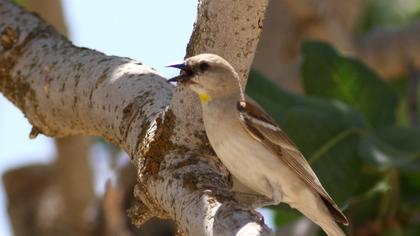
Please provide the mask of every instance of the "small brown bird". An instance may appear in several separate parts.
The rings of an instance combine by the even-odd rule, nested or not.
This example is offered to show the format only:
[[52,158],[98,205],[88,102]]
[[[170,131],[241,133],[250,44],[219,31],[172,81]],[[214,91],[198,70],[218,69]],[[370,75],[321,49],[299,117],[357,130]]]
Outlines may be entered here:
[[217,155],[234,177],[247,187],[260,194],[272,199],[274,204],[284,202],[295,208],[321,227],[328,235],[333,236],[345,235],[335,221],[348,225],[347,219],[323,187],[308,163],[297,147],[279,127],[268,114],[253,102],[246,98],[244,91],[239,82],[239,76],[231,65],[221,57],[213,54],[201,54],[189,58],[179,64],[169,65],[184,71],[181,75],[169,80],[187,84],[199,96],[202,106],[204,125],[209,140]]

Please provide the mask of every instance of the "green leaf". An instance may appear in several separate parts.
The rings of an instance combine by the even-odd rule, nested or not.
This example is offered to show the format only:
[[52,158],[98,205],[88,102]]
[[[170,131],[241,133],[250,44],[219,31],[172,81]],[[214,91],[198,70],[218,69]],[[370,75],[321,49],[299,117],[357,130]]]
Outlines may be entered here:
[[348,213],[347,211],[348,216],[352,216],[352,223],[355,224],[362,224],[370,221],[371,220],[376,218],[378,214],[379,208],[380,208],[381,196],[377,195],[374,196],[370,198],[366,199],[365,199],[350,207]]
[[420,130],[412,128],[400,127],[391,126],[380,130],[377,130],[376,133],[382,140],[390,145],[403,151],[415,153],[420,154]]
[[405,227],[404,231],[404,235],[407,236],[416,236],[420,235],[420,224],[416,223],[412,223],[414,224],[409,224],[409,225]]
[[420,130],[401,127],[396,127],[392,126],[375,131],[375,135],[365,136],[361,141],[359,147],[359,154],[368,164],[373,165],[381,169],[387,169],[395,167],[405,171],[416,171],[420,170]]
[[13,0],[12,2],[18,5],[22,5],[21,6],[25,4],[26,1],[24,0]]
[[394,1],[372,0],[368,0],[364,8],[364,14],[358,19],[360,28],[356,31],[361,31],[360,34],[374,28],[398,28],[415,23],[419,19],[420,11],[420,2],[417,0]]
[[291,208],[286,204],[280,204],[279,206],[275,207],[274,222],[277,227],[278,228],[282,227],[303,217],[303,215],[295,209]]
[[367,127],[367,123],[361,114],[342,102],[338,101],[329,101],[325,99],[299,95],[286,91],[279,87],[256,70],[251,70],[246,89],[246,93],[262,106],[279,124],[283,124],[285,115],[291,108],[296,108],[309,109],[320,112],[333,117],[338,118],[338,122],[346,124],[346,126]]
[[367,176],[363,169],[363,165],[355,150],[359,137],[354,135],[352,135],[338,143],[322,156],[322,159],[312,164],[312,166],[317,174],[323,185],[334,198],[334,200],[340,204],[346,203],[350,197],[367,191],[371,186],[366,184],[365,180]]
[[420,194],[419,196],[420,188],[420,172],[418,171],[416,172],[401,172],[400,180],[401,198],[401,202],[402,206],[401,207],[404,212],[417,214],[420,210]]
[[420,157],[419,153],[412,152],[408,152],[397,148],[384,141],[377,137],[373,135],[366,135],[361,139],[359,146],[359,154],[367,164],[371,165],[383,170],[386,170],[397,167],[398,168],[409,171],[420,170]]
[[420,210],[420,198],[419,194],[420,190],[420,130],[401,127],[387,127],[387,128],[375,131],[376,138],[381,140],[382,145],[387,145],[387,149],[391,149],[391,152],[386,152],[386,155],[392,165],[399,168],[400,172],[399,191],[400,189],[401,207],[401,211],[405,214],[417,214]]
[[310,95],[332,99],[337,99],[347,103],[363,114],[373,127],[383,127],[395,123],[395,116],[398,103],[398,98],[392,88],[378,77],[375,73],[362,63],[355,59],[342,56],[333,48],[326,43],[318,42],[306,42],[303,46],[304,61],[301,69],[302,73],[305,92]]

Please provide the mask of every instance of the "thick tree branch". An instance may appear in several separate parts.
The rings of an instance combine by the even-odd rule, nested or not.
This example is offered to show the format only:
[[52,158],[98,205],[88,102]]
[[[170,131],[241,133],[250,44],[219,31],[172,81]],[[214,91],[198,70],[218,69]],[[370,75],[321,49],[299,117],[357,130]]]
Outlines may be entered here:
[[[14,235],[18,236],[31,235],[37,236],[40,235],[49,235],[48,232],[64,233],[58,229],[55,216],[61,213],[61,209],[56,205],[60,205],[62,199],[57,197],[55,186],[51,177],[54,173],[50,165],[33,165],[13,170],[9,170],[3,177],[3,181],[6,191],[8,199],[14,199],[8,202],[8,208],[9,218],[14,230]],[[30,179],[32,184],[28,185]],[[54,213],[51,209],[55,209]],[[43,220],[38,220],[42,217]],[[44,204],[48,202],[51,204]]]
[[[180,88],[173,93],[173,87],[169,84],[153,70],[132,59],[107,56],[89,49],[75,47],[36,16],[27,12],[5,0],[0,0],[0,91],[24,112],[35,129],[49,136],[62,137],[72,135],[98,135],[119,146],[131,156],[138,172],[139,181],[135,193],[142,202],[134,213],[138,218],[138,224],[152,216],[174,219],[185,234],[192,235],[272,235],[256,212],[238,204],[232,196],[227,172],[217,159],[204,153],[211,153],[202,128],[198,106],[194,97],[187,95],[185,88]],[[220,55],[236,55],[235,66],[245,76],[252,60],[259,34],[260,28],[243,20],[235,22],[224,22],[233,30],[229,32],[231,39],[236,32],[243,31],[238,37],[247,39],[239,41]],[[240,12],[253,17],[250,21],[256,20],[261,25],[266,4],[250,2],[247,4],[221,1],[202,1],[199,12],[207,12],[206,16],[218,22],[219,17],[215,12],[225,8],[231,10],[232,16],[241,18]],[[219,30],[207,37],[220,44],[218,35],[226,33]],[[195,28],[206,34],[222,25],[211,25],[205,30]],[[196,41],[191,48],[200,46],[201,39],[194,37]],[[209,49],[205,46],[198,49],[194,52]],[[218,6],[215,10],[209,6]],[[202,24],[198,21],[197,28]]]
[[341,1],[327,0],[303,0],[299,1],[289,0],[272,0],[269,5],[265,24],[260,43],[259,44],[253,66],[264,74],[284,87],[296,91],[300,90],[300,69],[301,54],[300,45],[303,40],[308,39],[318,39],[327,41],[332,43],[341,50],[351,51],[353,46],[351,36],[352,30],[366,0]]
[[355,55],[360,58],[385,78],[394,78],[402,75],[407,74],[407,64],[410,64],[418,68],[420,67],[420,22],[406,27],[394,29],[378,29],[368,33],[360,38],[356,41],[356,47]]
[[359,36],[354,35],[355,28],[367,4],[366,0],[343,1],[325,0],[303,0],[299,1],[289,0],[272,0],[270,4],[264,29],[253,66],[274,81],[291,90],[300,91],[300,73],[301,53],[300,46],[303,40],[323,40],[332,44],[342,52],[351,54],[363,61],[381,75],[383,79],[390,80],[406,74],[406,65],[411,64],[420,67],[420,53],[418,53],[420,46],[420,23],[396,29],[377,29]]
[[248,72],[254,58],[255,50],[260,37],[260,32],[262,29],[268,0],[252,1],[254,0],[234,1],[228,4],[223,1],[217,0],[216,1],[202,0],[199,5],[196,24],[187,50],[187,56],[195,55],[201,53],[214,53],[222,56],[232,64],[243,80],[247,79]]
[[[69,137],[65,138],[56,139],[57,157],[53,165],[53,175],[49,177],[52,178],[57,189],[57,195],[63,200],[62,214],[58,215],[56,220],[60,222],[61,228],[72,234],[85,235],[89,235],[93,234],[95,227],[95,218],[92,212],[98,202],[94,192],[94,187],[92,173],[89,159],[90,153],[90,147],[93,140],[89,137]],[[26,183],[31,185],[31,182]]]

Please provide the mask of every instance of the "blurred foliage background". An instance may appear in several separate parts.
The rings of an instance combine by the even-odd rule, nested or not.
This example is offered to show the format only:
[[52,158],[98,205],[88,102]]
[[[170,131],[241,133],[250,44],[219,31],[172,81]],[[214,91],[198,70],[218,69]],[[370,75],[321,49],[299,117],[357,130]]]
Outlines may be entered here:
[[[299,67],[301,89],[294,93],[279,86],[272,79],[255,69],[251,73],[246,92],[264,107],[298,145],[315,170],[326,189],[344,210],[351,222],[347,232],[351,235],[420,235],[420,132],[418,124],[420,98],[419,85],[420,75],[417,68],[407,61],[407,72],[394,78],[381,78],[376,71],[349,53],[341,52],[333,46],[334,42],[321,41],[315,37],[301,41],[299,54],[303,57]],[[412,24],[420,19],[420,1],[392,1],[370,0],[366,8],[352,34],[359,35],[379,27],[384,28],[401,27]],[[300,219],[300,213],[283,205],[274,208],[276,226],[280,228],[289,226]]]

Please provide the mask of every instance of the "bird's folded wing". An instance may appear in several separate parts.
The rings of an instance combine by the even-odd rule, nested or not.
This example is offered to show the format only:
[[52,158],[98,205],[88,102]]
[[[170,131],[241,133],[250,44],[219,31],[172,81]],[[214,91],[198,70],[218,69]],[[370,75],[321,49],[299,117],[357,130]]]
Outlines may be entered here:
[[257,105],[248,99],[247,101],[238,102],[238,110],[241,122],[250,135],[262,143],[276,154],[280,161],[290,168],[293,172],[297,173],[302,180],[312,189],[318,193],[326,205],[333,217],[339,222],[347,225],[348,223],[346,218],[335,203],[322,186],[309,164],[293,142],[276,124],[268,114]]

